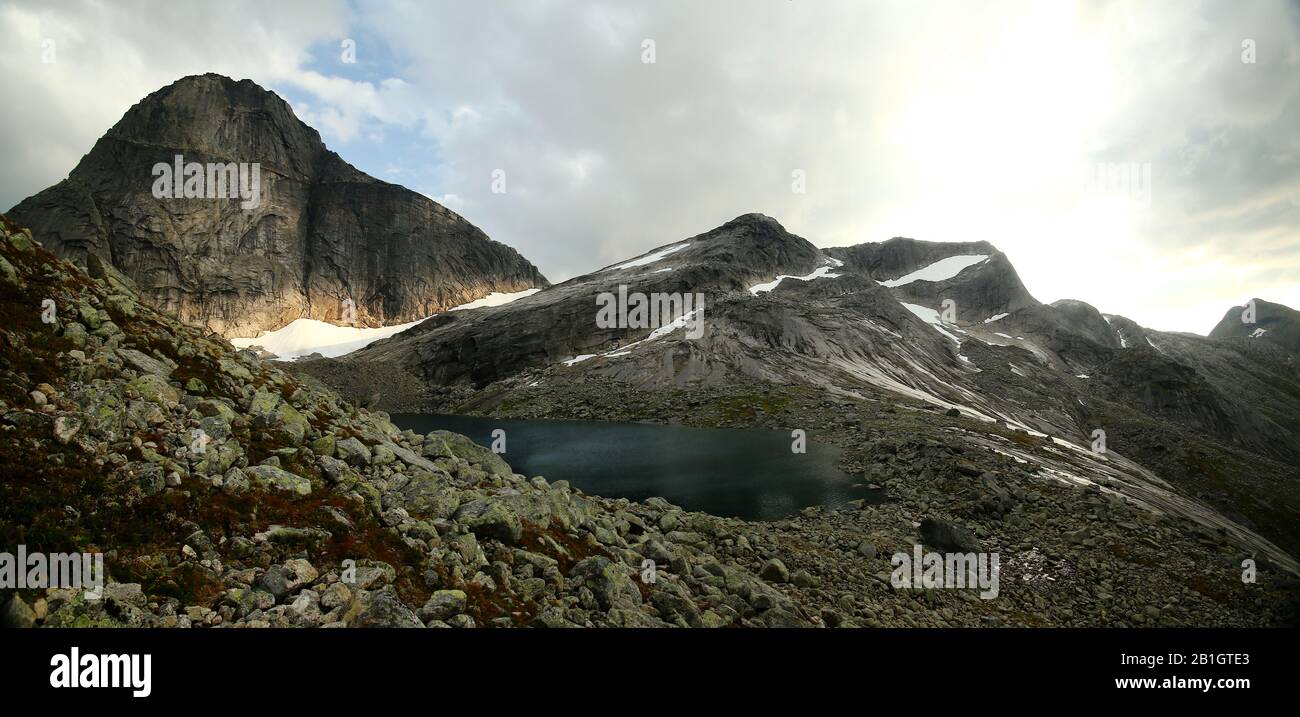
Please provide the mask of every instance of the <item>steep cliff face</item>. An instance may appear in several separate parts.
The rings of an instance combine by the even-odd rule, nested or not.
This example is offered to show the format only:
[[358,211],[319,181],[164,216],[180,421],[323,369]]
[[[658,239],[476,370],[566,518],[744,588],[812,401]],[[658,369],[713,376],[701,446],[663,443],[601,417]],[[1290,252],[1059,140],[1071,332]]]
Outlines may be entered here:
[[[497,292],[510,292],[548,285],[541,273],[513,249],[491,240],[468,221],[416,192],[369,177],[326,148],[317,132],[296,118],[286,101],[253,83],[210,74],[185,78],[144,98],[101,138],[65,180],[14,206],[11,216],[34,229],[55,253],[83,265],[92,256],[108,261],[138,283],[144,300],[191,323],[204,325],[227,336],[252,335],[304,318],[371,326],[407,322]],[[157,196],[159,163],[174,168],[177,155],[204,168],[203,178],[192,185],[202,197]],[[210,165],[238,166],[221,193]],[[173,180],[186,190],[184,169]],[[231,195],[234,187],[257,190]]]

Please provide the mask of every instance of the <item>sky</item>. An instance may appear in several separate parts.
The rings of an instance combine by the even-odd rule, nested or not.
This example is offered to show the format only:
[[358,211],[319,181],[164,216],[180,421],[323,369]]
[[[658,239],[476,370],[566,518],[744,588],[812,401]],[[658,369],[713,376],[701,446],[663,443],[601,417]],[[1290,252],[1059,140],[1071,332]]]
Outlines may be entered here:
[[989,241],[1008,254],[1029,290],[1040,300],[1079,299],[1152,328],[1207,333],[1229,308],[1254,296],[1300,308],[1300,2],[1293,0],[1023,2],[778,0],[244,1],[166,3],[141,0],[0,0],[0,77],[8,99],[0,118],[0,209],[60,180],[133,103],[182,76],[209,72],[250,79],[282,95],[334,150],[360,170],[430,196],[518,250],[555,283],[715,227],[740,214],[760,211],[819,246],[840,246],[904,236],[933,241]]

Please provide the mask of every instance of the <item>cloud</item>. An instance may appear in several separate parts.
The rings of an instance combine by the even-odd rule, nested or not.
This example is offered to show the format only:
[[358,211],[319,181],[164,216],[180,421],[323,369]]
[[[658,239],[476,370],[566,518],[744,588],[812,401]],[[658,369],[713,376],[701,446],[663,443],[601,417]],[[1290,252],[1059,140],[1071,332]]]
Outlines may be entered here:
[[[252,3],[215,6],[75,3],[53,11],[33,1],[0,6],[15,39],[0,49],[0,75],[27,100],[0,117],[0,149],[25,171],[0,180],[0,198],[9,204],[59,179],[132,102],[184,74],[213,70],[274,86],[348,161],[438,198],[560,280],[701,232],[744,212],[761,211],[823,247],[881,240],[897,235],[944,241],[989,240],[1008,253],[1039,299],[1077,298],[1158,328],[1207,331],[1227,307],[1254,295],[1300,306],[1299,165],[1294,127],[1300,126],[1300,14],[1295,3],[1224,1],[1176,4],[991,2],[864,3],[743,0],[626,2],[402,3],[362,0],[351,4]],[[1151,165],[1150,206],[1087,192],[1082,178],[1100,163]],[[61,36],[57,66],[38,65],[41,37]],[[341,37],[356,38],[357,66],[337,61]],[[1245,39],[1255,41],[1256,63],[1241,62]],[[504,171],[507,192],[492,192],[495,170]],[[806,193],[791,191],[796,169],[806,176]],[[653,40],[655,63],[644,63],[645,40]]]
[[341,3],[292,0],[270,2],[231,0],[218,6],[124,0],[107,3],[84,0],[75,2],[7,2],[0,5],[0,24],[6,28],[6,42],[0,45],[0,74],[10,100],[0,120],[0,149],[10,167],[22,169],[0,174],[0,203],[7,207],[65,177],[84,153],[134,104],[146,95],[186,75],[211,71],[270,84],[292,77],[309,58],[305,51],[312,43],[342,35]]

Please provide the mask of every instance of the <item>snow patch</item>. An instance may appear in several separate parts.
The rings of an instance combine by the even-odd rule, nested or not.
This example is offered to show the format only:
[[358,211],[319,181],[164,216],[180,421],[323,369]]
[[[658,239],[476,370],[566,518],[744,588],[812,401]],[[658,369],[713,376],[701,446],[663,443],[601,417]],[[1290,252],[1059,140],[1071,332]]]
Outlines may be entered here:
[[932,326],[942,334],[955,342],[960,346],[961,342],[957,337],[945,330],[944,325],[941,319],[938,311],[924,306],[900,302],[902,306],[906,308],[919,318]]
[[688,242],[678,244],[669,246],[652,253],[615,266],[611,267],[612,270],[617,270],[636,267],[654,263],[662,259],[671,254],[686,248],[691,244]]
[[999,313],[989,318],[984,320],[984,324],[992,323],[1000,320],[1009,316],[1009,313]]
[[808,275],[800,276],[780,275],[773,281],[755,285],[749,289],[750,293],[755,296],[761,293],[773,291],[784,279],[792,279],[802,281],[808,281],[819,278],[837,278],[841,275],[829,273],[836,267],[831,265],[827,265],[818,268]]
[[534,288],[521,291],[505,293],[501,292],[492,292],[486,297],[479,299],[452,308],[447,311],[455,311],[503,305],[525,297],[530,296],[541,290],[538,288]]
[[953,278],[965,269],[988,259],[988,255],[957,255],[940,260],[918,270],[893,280],[878,281],[882,286],[891,287],[902,286],[917,281],[924,281],[937,282]]
[[[313,319],[297,319],[285,326],[253,338],[244,337],[230,339],[231,344],[237,348],[248,348],[259,346],[276,356],[279,360],[286,361],[317,353],[329,358],[334,358],[353,352],[382,339],[388,338],[415,326],[430,317],[392,326],[373,328],[340,326]],[[492,292],[486,297],[454,307],[448,311],[465,310],[489,306],[499,306],[536,293],[541,289],[534,288],[522,291],[508,293]]]
[[1257,328],[1249,335],[1253,338],[1259,338],[1265,335],[1268,330],[1263,328]]
[[610,358],[629,355],[633,347],[661,338],[678,329],[688,326],[693,316],[702,310],[698,309],[681,316],[669,323],[655,329],[645,338],[601,354],[584,354],[562,362],[566,366],[571,366],[595,357]]
[[376,341],[390,337],[421,323],[423,319],[400,325],[375,328],[363,328],[338,326],[317,320],[304,318],[295,320],[284,327],[255,338],[234,338],[229,341],[237,348],[248,348],[258,346],[273,354],[280,360],[288,361],[315,353],[331,358],[341,356],[360,349]]

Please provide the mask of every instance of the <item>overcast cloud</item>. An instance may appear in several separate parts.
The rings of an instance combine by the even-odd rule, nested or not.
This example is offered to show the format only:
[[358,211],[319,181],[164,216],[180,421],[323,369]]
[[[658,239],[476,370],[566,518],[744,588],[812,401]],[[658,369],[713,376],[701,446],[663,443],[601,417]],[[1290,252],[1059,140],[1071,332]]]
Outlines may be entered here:
[[[744,212],[762,211],[822,247],[904,236],[940,241],[989,240],[1009,254],[1030,290],[1043,301],[1075,297],[1157,329],[1207,332],[1229,306],[1256,296],[1300,308],[1300,2],[886,2],[811,0],[535,2],[226,2],[0,2],[0,73],[8,101],[0,119],[0,206],[7,207],[62,178],[132,103],[184,75],[211,71],[253,80],[285,96],[331,147],[362,170],[432,196],[522,253],[555,282],[706,230]],[[1088,186],[1098,163],[1151,165],[1150,199]],[[341,63],[340,42],[355,40],[357,63]],[[491,193],[492,171],[505,170],[507,193]],[[795,170],[806,173],[806,194],[791,191]],[[646,39],[654,40],[655,63],[642,62]],[[1243,43],[1254,45],[1254,63],[1243,62]],[[56,61],[41,62],[52,39]]]

